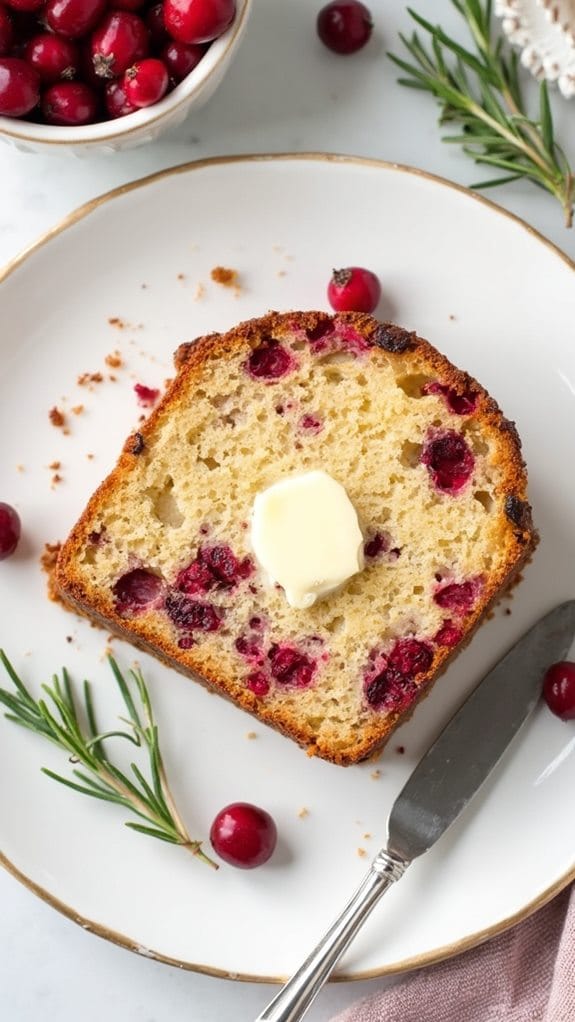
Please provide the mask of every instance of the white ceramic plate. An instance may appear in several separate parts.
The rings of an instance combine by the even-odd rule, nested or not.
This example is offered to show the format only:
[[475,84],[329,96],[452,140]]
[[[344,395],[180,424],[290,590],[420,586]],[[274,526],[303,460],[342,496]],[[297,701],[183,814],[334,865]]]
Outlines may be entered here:
[[[275,309],[322,307],[331,266],[362,263],[379,273],[386,294],[380,313],[422,333],[483,382],[517,423],[524,442],[541,545],[512,601],[498,610],[407,725],[395,735],[379,761],[346,770],[307,758],[296,746],[152,659],[139,656],[156,703],[170,775],[194,836],[206,836],[215,811],[232,800],[250,800],[272,811],[282,837],[278,853],[268,867],[248,873],[224,867],[216,874],[181,851],[132,833],[122,825],[123,811],[62,789],[39,772],[41,764],[62,770],[64,756],[2,719],[0,727],[0,844],[6,865],[38,893],[90,929],[150,955],[196,969],[253,979],[286,976],[353,890],[384,837],[386,817],[395,796],[420,756],[477,680],[539,615],[575,593],[575,346],[575,267],[523,224],[461,189],[406,169],[358,160],[313,156],[222,160],[192,165],[121,190],[85,209],[9,269],[1,288],[0,382],[1,498],[19,507],[26,532],[17,556],[0,564],[0,640],[18,668],[36,685],[65,662],[76,678],[92,677],[101,716],[110,722],[120,707],[103,657],[106,635],[47,601],[38,559],[44,543],[64,536],[97,483],[109,469],[139,412],[132,389],[135,381],[157,386],[170,374],[170,354],[181,340]],[[436,960],[502,929],[559,890],[575,872],[575,818],[566,795],[575,784],[575,725],[560,723],[541,705],[472,807],[430,854],[416,862],[365,927],[342,964],[341,975],[358,978]],[[106,371],[105,356],[118,347],[128,366],[91,390],[76,385],[80,373]],[[71,406],[83,403],[84,414],[70,416],[70,436],[49,425],[48,409]],[[209,272],[216,264],[238,269],[242,293],[213,284]],[[131,647],[115,641],[116,654],[125,666],[133,658]],[[51,488],[54,461],[61,461],[62,482]],[[121,317],[125,329],[109,325],[110,317]]]

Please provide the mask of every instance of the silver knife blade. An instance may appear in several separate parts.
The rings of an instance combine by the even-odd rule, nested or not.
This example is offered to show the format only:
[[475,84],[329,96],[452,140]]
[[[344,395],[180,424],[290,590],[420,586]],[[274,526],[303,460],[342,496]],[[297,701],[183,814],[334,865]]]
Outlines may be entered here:
[[565,658],[575,636],[575,600],[560,605],[535,624],[511,649],[483,679],[450,721],[415,769],[393,805],[388,822],[388,850],[409,862],[427,851],[456,819],[487,778],[540,698],[544,674],[551,664]]

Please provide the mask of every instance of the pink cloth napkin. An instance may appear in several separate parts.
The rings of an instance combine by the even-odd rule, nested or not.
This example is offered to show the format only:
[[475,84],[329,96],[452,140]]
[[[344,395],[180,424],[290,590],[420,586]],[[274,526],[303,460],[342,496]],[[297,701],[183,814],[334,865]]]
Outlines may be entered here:
[[575,885],[563,892],[527,920],[479,947],[450,960],[409,975],[397,985],[359,1003],[338,1016],[333,1022],[575,1022]]

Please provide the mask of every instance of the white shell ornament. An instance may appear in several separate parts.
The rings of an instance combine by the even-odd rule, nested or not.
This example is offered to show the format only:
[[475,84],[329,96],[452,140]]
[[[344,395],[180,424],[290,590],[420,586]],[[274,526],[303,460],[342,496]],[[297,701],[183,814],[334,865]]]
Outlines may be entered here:
[[537,78],[556,83],[564,97],[569,98],[575,95],[575,0],[496,0],[494,13],[502,19],[502,27],[510,42],[521,49],[521,63]]

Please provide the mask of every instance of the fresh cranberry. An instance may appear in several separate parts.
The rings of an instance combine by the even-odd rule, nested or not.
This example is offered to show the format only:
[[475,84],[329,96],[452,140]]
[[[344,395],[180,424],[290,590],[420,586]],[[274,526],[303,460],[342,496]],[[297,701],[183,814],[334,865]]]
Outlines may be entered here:
[[288,646],[281,646],[276,644],[272,646],[268,654],[270,662],[271,674],[278,683],[284,685],[292,685],[298,688],[307,687],[312,680],[316,669],[316,662],[295,648]]
[[152,407],[158,399],[160,393],[159,389],[151,388],[139,383],[136,383],[133,388],[138,400],[139,404],[144,407]]
[[471,391],[467,391],[461,394],[452,388],[434,381],[425,385],[422,389],[422,394],[438,394],[442,395],[448,407],[454,414],[461,415],[469,415],[474,412],[477,404],[477,395]]
[[474,465],[474,457],[464,438],[460,433],[453,431],[448,431],[429,440],[424,448],[421,458],[422,463],[427,467],[436,486],[442,492],[453,494],[458,493],[468,481],[473,471]]
[[4,6],[0,5],[0,57],[9,53],[13,44],[14,34],[14,29],[12,19],[9,12]]
[[204,55],[205,47],[197,45],[192,45],[173,40],[165,45],[161,52],[160,56],[167,68],[170,78],[174,84],[180,83],[198,64]]
[[93,63],[95,72],[99,77],[108,79],[119,77],[138,60],[146,57],[149,50],[149,32],[141,18],[132,12],[120,10],[107,13],[93,33],[90,42]]
[[116,118],[125,116],[136,111],[138,108],[128,101],[122,83],[119,81],[112,80],[106,84],[105,93],[105,103],[108,114],[112,118]]
[[253,572],[253,563],[249,557],[239,560],[228,546],[222,545],[200,548],[196,557],[189,566],[181,571],[176,580],[176,589],[189,595],[205,593],[214,589],[233,588],[241,581],[249,577]]
[[460,583],[450,583],[437,590],[434,594],[433,601],[441,607],[462,615],[470,612],[477,597],[480,586],[480,579],[475,579]]
[[272,817],[266,811],[251,804],[238,802],[229,805],[220,811],[213,821],[210,832],[210,840],[215,852],[226,862],[239,868],[248,869],[262,865],[269,860],[274,851],[277,841],[277,829]]
[[4,560],[14,553],[18,544],[21,533],[21,526],[20,519],[16,511],[8,504],[0,502],[0,560]]
[[4,0],[7,6],[16,11],[26,13],[31,13],[39,10],[44,4],[45,0]]
[[41,108],[47,123],[62,126],[79,126],[91,123],[96,119],[98,108],[98,97],[92,89],[82,82],[62,81],[53,85],[43,94]]
[[462,638],[462,630],[454,624],[451,620],[446,620],[435,635],[433,640],[435,644],[448,647],[454,647],[458,645]]
[[175,39],[188,44],[195,44],[208,42],[220,36],[231,24],[236,14],[236,0],[164,0],[164,18],[166,27],[170,35]]
[[164,605],[170,620],[179,628],[185,631],[200,631],[209,632],[216,631],[220,626],[222,620],[217,610],[213,605],[193,600],[185,594],[180,592],[172,592],[167,595]]
[[79,56],[77,48],[71,41],[49,33],[41,33],[29,40],[24,50],[24,58],[38,73],[43,83],[51,84],[61,80],[72,79],[77,76],[79,65]]
[[247,371],[253,378],[272,382],[284,376],[296,367],[296,363],[289,351],[283,347],[278,341],[270,340],[260,345],[251,352],[246,364]]
[[140,613],[158,600],[163,590],[163,583],[161,578],[145,569],[137,568],[121,576],[113,586],[113,591],[116,602],[116,610],[121,616]]
[[48,0],[45,10],[45,17],[48,27],[57,34],[69,38],[78,38],[84,35],[94,27],[102,15],[106,7],[106,0]]
[[562,661],[552,665],[546,672],[543,687],[543,694],[546,702],[552,712],[563,720],[575,719],[575,662]]
[[156,58],[147,58],[132,65],[126,72],[122,81],[128,100],[139,108],[146,107],[156,103],[164,96],[168,89],[169,83],[168,72],[164,63]]
[[367,43],[372,33],[373,25],[371,14],[367,7],[358,0],[334,0],[319,11],[317,22],[317,32],[324,45],[334,52],[340,54],[348,54],[358,51]]
[[163,3],[158,3],[149,9],[145,16],[145,23],[150,33],[151,43],[155,51],[159,49],[170,41],[170,37],[165,27],[163,13]]
[[24,60],[12,57],[2,57],[0,61],[0,114],[10,117],[19,117],[29,113],[38,103],[40,95],[40,79],[36,71],[27,64]]
[[389,537],[377,531],[364,545],[364,556],[369,559],[374,559],[378,557],[389,550]]
[[369,270],[359,267],[349,267],[333,271],[327,290],[328,299],[332,307],[337,311],[350,311],[370,313],[374,311],[381,297],[381,287],[377,276]]
[[270,683],[264,672],[260,671],[252,671],[247,678],[247,687],[256,695],[262,697],[269,693]]

